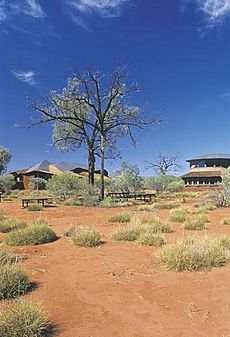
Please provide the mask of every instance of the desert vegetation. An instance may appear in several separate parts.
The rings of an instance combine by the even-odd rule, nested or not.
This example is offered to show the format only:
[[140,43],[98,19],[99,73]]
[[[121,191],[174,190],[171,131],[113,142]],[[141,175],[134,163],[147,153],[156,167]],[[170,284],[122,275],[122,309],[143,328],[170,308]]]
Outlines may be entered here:
[[79,247],[94,247],[100,244],[101,242],[101,236],[100,234],[95,228],[87,226],[87,227],[78,228],[69,235],[71,239],[74,244],[75,245]]

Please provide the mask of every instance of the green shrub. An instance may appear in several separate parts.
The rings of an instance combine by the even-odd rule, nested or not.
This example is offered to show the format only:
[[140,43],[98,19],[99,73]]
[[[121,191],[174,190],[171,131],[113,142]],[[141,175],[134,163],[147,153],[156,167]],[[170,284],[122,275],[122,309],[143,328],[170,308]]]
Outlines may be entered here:
[[191,230],[202,230],[206,228],[206,222],[208,222],[208,218],[207,215],[203,214],[199,214],[197,215],[191,216],[185,220],[184,225],[183,224],[184,229]]
[[22,229],[26,227],[27,227],[27,223],[23,220],[9,219],[4,219],[0,221],[0,232],[5,233],[7,233],[15,230]]
[[101,236],[99,232],[95,229],[91,227],[84,227],[75,232],[71,237],[72,240],[75,245],[81,247],[93,247],[99,245],[101,241]]
[[188,209],[184,208],[177,208],[179,209],[174,209],[170,211],[170,220],[176,222],[183,222],[185,221],[187,217],[189,212]]
[[153,233],[152,231],[148,231],[144,232],[141,232],[138,238],[137,237],[137,242],[142,245],[153,246],[162,246],[165,242],[163,237]]
[[221,220],[221,224],[226,225],[230,225],[230,217],[226,217]]
[[154,203],[153,205],[143,205],[138,208],[140,211],[145,211],[152,212],[156,210],[155,205],[154,207]]
[[121,212],[123,213],[120,213],[110,217],[108,220],[110,222],[116,222],[125,223],[129,222],[131,218],[129,213],[125,212]]
[[169,202],[171,201],[167,202],[155,203],[155,208],[158,209],[168,209],[179,208],[180,206],[180,204],[176,202]]
[[27,274],[21,267],[11,264],[6,264],[0,268],[0,299],[9,299],[14,298],[22,294],[26,293],[30,285],[29,279]]
[[65,200],[63,204],[67,206],[81,206],[82,204],[81,200],[77,199],[70,198],[66,200]]
[[16,246],[21,245],[35,245],[42,244],[54,241],[57,239],[57,236],[49,226],[45,224],[32,224],[32,225],[24,229],[14,231],[6,235],[4,242],[8,245]]
[[167,270],[180,271],[184,270],[191,271],[214,267],[221,266],[226,263],[229,257],[229,253],[226,247],[226,241],[224,241],[220,238],[212,238],[206,237],[201,239],[195,238],[187,238],[179,240],[175,243],[169,245],[162,248],[158,255],[160,262],[165,266]]
[[3,337],[45,337],[49,329],[50,325],[47,319],[41,310],[39,306],[31,302],[19,300],[7,305],[3,309],[0,313],[0,336]]
[[141,227],[139,226],[129,226],[131,227],[123,228],[125,227],[120,227],[114,230],[114,231],[112,234],[112,238],[117,241],[133,241],[137,240],[137,239],[141,232]]
[[42,211],[43,210],[43,206],[40,204],[32,204],[27,208],[29,212],[30,211]]
[[0,209],[0,221],[3,221],[4,219],[4,213],[2,209]]

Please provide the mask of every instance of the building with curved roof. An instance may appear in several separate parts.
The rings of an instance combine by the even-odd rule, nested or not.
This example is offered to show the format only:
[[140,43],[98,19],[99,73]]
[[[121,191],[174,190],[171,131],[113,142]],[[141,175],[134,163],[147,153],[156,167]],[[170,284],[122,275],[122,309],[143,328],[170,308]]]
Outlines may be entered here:
[[198,186],[203,185],[215,185],[219,184],[222,180],[222,176],[225,171],[230,165],[230,154],[210,154],[201,156],[186,160],[189,162],[190,168],[189,172],[181,176],[184,181],[186,185],[194,185]]

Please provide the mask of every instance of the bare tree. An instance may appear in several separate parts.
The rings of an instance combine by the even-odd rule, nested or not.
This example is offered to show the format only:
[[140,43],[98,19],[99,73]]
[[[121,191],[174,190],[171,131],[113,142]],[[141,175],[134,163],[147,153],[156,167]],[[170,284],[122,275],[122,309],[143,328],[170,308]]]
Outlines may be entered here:
[[178,153],[174,154],[176,155],[169,156],[161,154],[157,157],[151,162],[147,161],[146,164],[146,168],[148,169],[152,169],[154,170],[156,174],[161,174],[165,175],[167,173],[172,172],[170,173],[177,172],[180,168],[181,170],[181,166],[178,162],[180,157]]
[[90,69],[82,74],[76,71],[69,80],[67,85],[60,94],[54,91],[50,93],[45,102],[41,102],[33,103],[34,110],[40,113],[41,117],[38,121],[32,122],[30,126],[49,122],[53,122],[53,137],[54,145],[63,151],[70,150],[75,150],[85,144],[88,150],[89,183],[93,185],[93,177],[96,155],[100,156],[101,166],[101,176],[100,181],[101,199],[104,199],[104,163],[106,158],[110,157],[114,157],[114,153],[117,153],[116,142],[117,138],[123,136],[128,135],[135,144],[134,129],[143,129],[147,127],[155,125],[160,122],[160,115],[154,115],[149,118],[146,117],[145,111],[136,106],[129,104],[130,96],[140,90],[139,86],[135,83],[129,83],[129,75],[122,66],[117,66],[112,73],[110,80],[100,71]]

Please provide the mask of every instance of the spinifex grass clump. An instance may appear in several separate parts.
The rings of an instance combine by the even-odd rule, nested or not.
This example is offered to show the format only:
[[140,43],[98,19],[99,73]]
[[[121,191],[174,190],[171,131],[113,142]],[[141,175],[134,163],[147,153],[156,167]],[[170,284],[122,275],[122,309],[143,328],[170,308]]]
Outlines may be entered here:
[[155,205],[154,205],[156,209],[170,209],[179,208],[180,206],[180,204],[176,202],[170,201],[166,202],[163,202],[155,203]]
[[42,211],[43,210],[43,206],[39,204],[31,204],[30,206],[29,204],[28,211]]
[[101,236],[99,232],[95,229],[91,227],[81,227],[83,228],[79,228],[79,230],[75,231],[75,233],[71,236],[70,237],[73,242],[76,246],[83,247],[94,247],[100,244],[101,242]]
[[226,217],[221,220],[221,224],[226,225],[230,225],[230,217]]
[[168,222],[158,217],[148,217],[146,218],[137,218],[131,219],[132,225],[125,227],[116,228],[112,235],[112,239],[119,241],[136,241],[143,245],[148,245],[159,246],[165,243],[163,238],[158,233],[168,233],[173,232]]
[[23,229],[23,228],[27,227],[27,223],[23,220],[9,219],[3,219],[1,220],[0,221],[0,232],[5,233],[11,232],[11,231],[19,229]]
[[14,264],[7,264],[1,267],[0,268],[0,299],[9,299],[14,298],[25,293],[29,289],[30,285],[29,279],[27,273],[20,267]]
[[142,245],[153,246],[157,246],[155,247],[161,246],[165,244],[165,241],[163,237],[159,235],[154,233],[150,230],[149,232],[148,230],[144,232],[141,232],[137,239],[137,242]]
[[174,209],[170,211],[170,220],[176,222],[184,222],[188,216],[189,214],[189,210],[185,208],[177,208],[179,209]]
[[144,211],[151,212],[155,211],[156,209],[154,205],[154,204],[150,205],[142,205],[138,208],[140,211]]
[[110,217],[108,220],[110,222],[116,222],[125,223],[129,222],[131,218],[129,213],[125,212],[121,212],[123,213],[120,213]]
[[4,213],[2,209],[0,209],[0,220],[1,222],[4,218]]
[[142,231],[145,231],[146,229],[150,230],[155,233],[171,233],[172,231],[172,229],[170,225],[167,220],[165,220],[157,216],[148,216],[150,217],[146,217],[140,218],[138,217],[131,219],[132,224],[139,226],[141,226]]
[[10,250],[3,246],[0,246],[0,265],[11,264],[17,261],[17,255],[11,252]]
[[196,215],[188,217],[184,223],[183,227],[188,230],[202,230],[206,228],[206,223],[208,222],[208,218],[206,214],[200,214]]
[[226,243],[226,238],[224,241],[222,238],[214,237],[196,238],[188,237],[183,239],[182,239],[173,244],[171,244],[162,248],[158,255],[160,262],[165,266],[167,270],[180,271],[186,270],[191,271],[199,270],[204,268],[208,268],[221,266],[226,263],[229,258],[229,248]]
[[17,230],[7,234],[4,240],[4,242],[8,245],[14,246],[23,245],[34,245],[43,244],[54,241],[58,238],[57,237],[53,230],[51,229],[47,223],[42,223],[41,221],[39,224],[37,219],[32,225],[20,230]]
[[2,309],[0,313],[0,337],[43,337],[47,336],[47,332],[49,329],[50,325],[47,319],[38,305],[31,302],[19,300],[9,304]]

